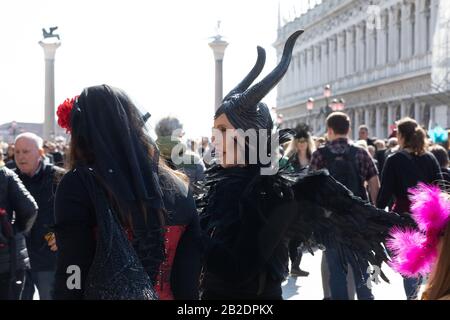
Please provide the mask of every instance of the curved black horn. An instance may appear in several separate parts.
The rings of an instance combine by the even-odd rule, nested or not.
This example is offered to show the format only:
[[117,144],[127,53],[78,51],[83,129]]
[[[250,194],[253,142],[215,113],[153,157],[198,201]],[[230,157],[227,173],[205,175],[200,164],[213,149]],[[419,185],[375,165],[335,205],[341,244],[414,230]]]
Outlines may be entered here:
[[256,106],[267,94],[271,89],[273,89],[282,78],[288,69],[291,59],[294,46],[297,39],[305,30],[298,30],[289,37],[285,44],[281,60],[275,69],[271,72],[261,81],[245,91],[242,95],[243,103],[246,106]]
[[253,68],[252,69],[244,79],[233,89],[224,97],[222,101],[224,101],[231,97],[232,95],[244,92],[260,74],[264,66],[266,57],[265,49],[259,46],[257,46],[257,51],[258,55],[257,60]]

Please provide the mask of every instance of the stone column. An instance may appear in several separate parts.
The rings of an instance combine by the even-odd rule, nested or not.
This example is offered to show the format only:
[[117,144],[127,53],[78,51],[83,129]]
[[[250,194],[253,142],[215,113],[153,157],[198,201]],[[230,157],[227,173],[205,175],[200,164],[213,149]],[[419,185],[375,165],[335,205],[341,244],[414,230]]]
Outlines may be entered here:
[[423,108],[422,107],[422,103],[418,101],[415,101],[414,104],[414,116],[417,123],[422,124],[423,121],[422,116],[422,112]]
[[329,74],[328,69],[329,52],[328,41],[326,40],[321,43],[321,71],[320,84],[327,83],[329,82],[329,77],[328,79]]
[[370,127],[370,115],[369,108],[370,107],[366,106],[364,108],[363,106],[364,120],[364,124],[368,127]]
[[38,42],[44,50],[45,64],[45,114],[44,123],[43,138],[46,140],[53,140],[55,137],[55,124],[56,126],[55,117],[55,90],[54,69],[54,65],[56,50],[60,47],[61,43],[59,41],[55,42],[47,42],[43,40],[43,41]]
[[374,66],[374,59],[373,57],[376,52],[375,47],[375,29],[366,28],[367,35],[366,43],[367,41],[366,64],[366,69],[368,70],[373,68]]
[[292,57],[292,61],[291,62],[290,67],[292,70],[292,74],[291,72],[292,77],[291,81],[292,85],[292,91],[290,92],[294,92],[298,90],[299,85],[298,74],[299,76],[298,69],[298,55],[294,53]]
[[397,19],[396,14],[396,6],[389,8],[389,55],[387,61],[390,62],[395,61],[396,57],[397,37],[396,23]]
[[358,128],[360,125],[360,121],[359,123],[360,117],[360,110],[358,108],[354,108],[354,118],[353,123],[354,121],[354,127],[353,136],[355,140],[358,138]]
[[401,101],[400,108],[401,108],[400,113],[401,118],[407,117],[408,115],[408,103],[404,101]]
[[402,52],[402,58],[405,58],[410,57],[412,52],[411,47],[412,43],[411,42],[411,9],[411,5],[408,1],[408,3],[403,2],[401,7],[402,13],[402,18],[401,22],[402,30],[402,37],[401,41],[402,47],[401,54]]
[[298,93],[302,87],[302,79],[303,69],[301,63],[301,54],[299,51],[297,54],[297,62],[296,66],[297,70],[297,85],[296,90]]
[[381,23],[382,29],[378,30],[377,29],[378,39],[378,44],[377,55],[378,53],[377,61],[377,65],[382,65],[386,64],[387,59],[386,54],[386,41],[388,29],[386,28],[386,24],[388,19],[388,15],[384,13],[383,13],[381,17]]
[[363,38],[362,31],[362,26],[361,24],[357,24],[355,28],[356,28],[355,33],[356,31],[356,68],[355,72],[359,72],[362,71],[362,67],[363,63],[362,64],[363,55],[362,36]]
[[226,48],[228,44],[226,41],[222,40],[221,36],[217,35],[213,41],[209,43],[209,45],[213,51],[215,62],[215,112],[220,105],[222,101],[223,95],[223,63],[224,53]]
[[305,70],[304,55],[304,51],[301,51],[299,55],[300,63],[299,77],[300,81],[299,90],[301,91],[305,89]]
[[391,132],[390,131],[390,126],[394,124],[394,110],[393,105],[392,103],[388,103],[387,106],[387,134],[388,136]]
[[345,59],[344,52],[344,40],[343,33],[339,33],[337,36],[337,79],[338,79],[344,76],[345,71],[344,66],[345,66],[344,59]]
[[375,126],[376,126],[375,130],[375,134],[377,138],[382,138],[382,117],[381,119],[382,113],[381,107],[380,105],[376,105],[375,107],[376,119]]
[[424,49],[423,51],[425,39],[424,36],[423,38],[425,26],[424,21],[424,11],[423,13],[424,7],[424,0],[416,0],[415,21],[416,25],[415,32],[415,55],[420,54],[424,52]]
[[[433,44],[433,36],[438,29],[439,28],[438,23],[438,17],[440,2],[442,2],[442,0],[430,0],[431,2],[431,15],[430,36],[430,50],[432,50]],[[441,4],[442,8],[441,10],[448,10],[448,5],[445,5]],[[448,13],[447,15],[447,20],[448,18]]]
[[315,47],[314,45],[314,78],[313,76],[314,81],[313,82],[314,86],[319,84],[320,70],[320,60],[321,58],[320,45],[316,45]]
[[333,36],[333,37],[329,39],[329,60],[328,65],[329,75],[330,73],[329,81],[333,81],[337,78],[336,73],[337,68],[336,53],[336,36]]
[[354,73],[353,66],[353,28],[351,28],[346,30],[345,29],[346,37],[346,74],[348,75]]
[[313,75],[312,68],[312,48],[308,48],[307,51],[307,68],[306,66],[307,71],[306,88],[310,88],[312,83],[312,73]]

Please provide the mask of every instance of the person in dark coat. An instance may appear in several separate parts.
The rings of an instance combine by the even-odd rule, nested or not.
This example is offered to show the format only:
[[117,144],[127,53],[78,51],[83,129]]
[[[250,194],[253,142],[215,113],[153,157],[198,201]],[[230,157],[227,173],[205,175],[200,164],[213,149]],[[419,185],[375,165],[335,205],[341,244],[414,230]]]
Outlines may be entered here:
[[[25,270],[30,268],[29,259],[25,241],[24,234],[30,231],[36,218],[38,208],[34,199],[26,189],[16,174],[11,170],[5,167],[1,167],[0,170],[0,300],[18,300],[21,296],[25,279]],[[15,215],[15,221],[12,225],[13,211]]]
[[54,197],[57,185],[64,172],[61,168],[48,164],[43,161],[43,156],[42,139],[33,133],[24,133],[16,136],[15,147],[15,159],[17,166],[16,172],[28,190],[35,199],[39,208],[36,221],[27,238],[27,246],[30,258],[31,268],[27,273],[27,277],[23,297],[23,299],[33,299],[34,291],[36,285],[40,299],[47,300],[52,298],[51,292],[54,280],[54,275],[56,267],[56,248],[53,243],[49,243],[52,232],[52,227],[55,223],[54,216]]

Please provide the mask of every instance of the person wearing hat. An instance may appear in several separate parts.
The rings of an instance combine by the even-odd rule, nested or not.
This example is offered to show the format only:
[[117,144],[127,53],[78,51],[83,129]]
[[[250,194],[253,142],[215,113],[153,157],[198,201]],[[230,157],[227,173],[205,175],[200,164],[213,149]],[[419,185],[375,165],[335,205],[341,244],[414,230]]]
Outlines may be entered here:
[[[280,161],[280,166],[283,166],[286,160],[292,166],[292,170],[299,172],[303,170],[307,170],[309,166],[313,152],[315,151],[315,145],[310,133],[309,127],[305,124],[299,124],[295,129],[295,138],[291,140],[286,149],[284,157]],[[300,265],[303,253],[302,252],[302,248],[299,247],[300,241],[296,239],[290,239],[289,244],[289,255],[291,262],[291,270],[290,272],[291,276],[301,276],[305,277],[309,275],[309,272],[300,269]]]

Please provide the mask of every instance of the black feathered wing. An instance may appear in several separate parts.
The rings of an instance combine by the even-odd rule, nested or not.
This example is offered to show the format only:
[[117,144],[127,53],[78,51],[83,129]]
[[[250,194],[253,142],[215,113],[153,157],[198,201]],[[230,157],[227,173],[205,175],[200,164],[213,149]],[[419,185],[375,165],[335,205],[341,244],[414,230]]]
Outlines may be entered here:
[[[342,265],[346,270],[347,262],[351,257],[360,263],[358,265],[375,265],[380,267],[382,263],[388,261],[389,257],[384,245],[389,233],[390,228],[396,225],[409,224],[411,220],[406,216],[378,209],[360,198],[355,196],[344,186],[329,175],[328,171],[323,170],[310,173],[291,173],[282,171],[273,177],[268,177],[273,184],[271,197],[278,198],[268,214],[266,224],[260,234],[260,250],[266,257],[270,255],[270,248],[274,246],[285,237],[299,239],[305,247],[334,245],[338,251]],[[388,280],[382,272],[381,277],[388,282]],[[363,273],[367,270],[358,270]]]

